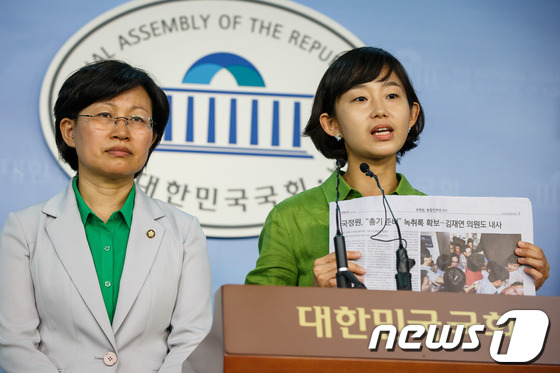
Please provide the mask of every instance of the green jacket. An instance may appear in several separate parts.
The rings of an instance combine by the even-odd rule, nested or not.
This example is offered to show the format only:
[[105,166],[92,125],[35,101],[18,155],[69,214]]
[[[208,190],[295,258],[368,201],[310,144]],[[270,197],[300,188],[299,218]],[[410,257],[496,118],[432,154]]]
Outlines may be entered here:
[[[289,198],[276,205],[268,215],[260,235],[258,244],[259,254],[255,269],[246,276],[245,284],[251,284],[297,286],[313,286],[313,268],[315,260],[329,254],[329,240],[333,238],[329,237],[329,203],[336,200],[336,189],[337,175],[335,171],[323,184]],[[413,188],[403,175],[397,173],[398,187],[390,194],[405,195],[425,195]],[[340,177],[340,200],[347,200],[363,196],[357,191],[351,187]]]

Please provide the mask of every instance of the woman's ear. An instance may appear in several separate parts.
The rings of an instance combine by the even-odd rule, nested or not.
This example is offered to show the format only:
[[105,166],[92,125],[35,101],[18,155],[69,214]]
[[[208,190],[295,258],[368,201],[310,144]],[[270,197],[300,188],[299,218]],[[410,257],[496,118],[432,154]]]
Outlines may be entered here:
[[420,111],[420,107],[418,103],[416,102],[414,102],[410,109],[409,124],[409,128],[411,128],[415,125]]
[[333,117],[330,116],[326,113],[322,113],[319,119],[320,123],[320,124],[324,131],[329,135],[333,137],[337,135],[341,135],[341,133],[337,120]]
[[75,148],[74,136],[74,132],[75,120],[74,120],[67,118],[63,118],[61,121],[59,126],[61,131],[62,138],[67,145],[68,146],[72,148]]

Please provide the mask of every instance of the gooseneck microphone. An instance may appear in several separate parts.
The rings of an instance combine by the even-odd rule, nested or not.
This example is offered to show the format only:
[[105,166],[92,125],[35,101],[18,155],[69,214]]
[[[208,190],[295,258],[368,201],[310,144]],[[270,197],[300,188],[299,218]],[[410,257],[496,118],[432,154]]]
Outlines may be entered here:
[[337,159],[336,163],[337,169],[336,200],[336,207],[335,211],[336,215],[336,227],[337,231],[334,237],[335,257],[336,255],[337,270],[336,279],[338,288],[366,288],[364,284],[357,279],[353,272],[348,269],[348,263],[346,253],[345,239],[342,232],[341,219],[341,214],[339,204],[340,192],[339,194],[340,176],[341,169],[347,163],[342,159]]
[[[410,269],[415,265],[415,259],[409,259],[407,253],[401,233],[399,224],[393,213],[388,201],[376,175],[371,171],[367,163],[362,163],[360,166],[360,170],[367,176],[374,178],[378,187],[382,193],[383,203],[385,210],[385,214],[386,216],[387,206],[389,210],[397,228],[399,246],[396,252],[396,264],[397,274],[395,275],[397,290],[412,290]],[[371,237],[372,238],[380,233],[385,228],[385,224],[379,233]]]

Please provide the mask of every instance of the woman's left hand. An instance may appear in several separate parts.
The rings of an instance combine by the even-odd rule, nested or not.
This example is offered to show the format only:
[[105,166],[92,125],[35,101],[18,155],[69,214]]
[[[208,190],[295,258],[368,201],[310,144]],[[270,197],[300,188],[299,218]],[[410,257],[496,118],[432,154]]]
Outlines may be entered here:
[[519,257],[518,262],[523,265],[526,265],[524,271],[533,277],[535,286],[537,290],[541,287],[549,276],[550,266],[542,249],[536,245],[522,241],[518,241],[518,248],[514,251]]

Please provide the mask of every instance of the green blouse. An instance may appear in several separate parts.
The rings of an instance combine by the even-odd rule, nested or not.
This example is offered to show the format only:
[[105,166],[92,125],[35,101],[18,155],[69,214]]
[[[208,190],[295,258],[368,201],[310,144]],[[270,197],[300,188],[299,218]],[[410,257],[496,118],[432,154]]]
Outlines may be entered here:
[[[315,260],[329,254],[329,202],[336,201],[336,189],[337,175],[335,171],[323,184],[289,198],[276,205],[268,215],[260,235],[258,244],[259,254],[255,269],[246,276],[245,284],[251,284],[297,286],[313,286],[313,268]],[[425,195],[413,188],[403,175],[397,173],[398,187],[390,194],[405,195]],[[339,189],[341,201],[362,197],[358,191],[352,188],[341,177]]]
[[114,212],[105,224],[85,203],[78,190],[76,177],[73,181],[73,187],[76,197],[79,212],[84,226],[87,239],[91,252],[103,298],[109,319],[112,323],[116,307],[130,230],[134,205],[135,189],[134,184],[121,210]]

